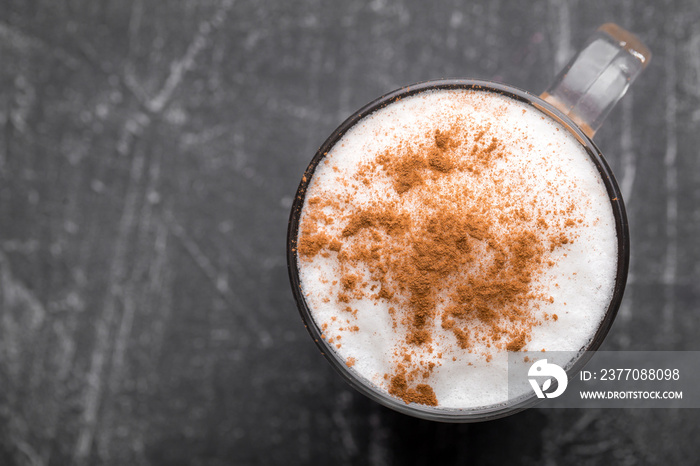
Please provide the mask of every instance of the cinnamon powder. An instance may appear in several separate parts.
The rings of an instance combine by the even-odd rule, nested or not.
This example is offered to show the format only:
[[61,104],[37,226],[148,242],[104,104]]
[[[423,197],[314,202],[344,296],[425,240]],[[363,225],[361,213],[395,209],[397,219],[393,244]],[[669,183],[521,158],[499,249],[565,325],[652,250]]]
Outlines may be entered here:
[[[438,401],[432,388],[426,381],[444,354],[435,352],[434,344],[453,345],[467,351],[483,351],[484,346],[496,350],[519,351],[527,347],[533,327],[542,323],[534,316],[539,302],[552,301],[532,286],[533,277],[555,264],[548,254],[575,239],[566,229],[580,223],[573,204],[552,220],[534,204],[520,205],[518,190],[527,189],[527,179],[499,179],[498,161],[510,155],[508,149],[484,127],[460,118],[449,127],[427,132],[420,141],[404,141],[361,166],[354,180],[358,188],[384,182],[389,188],[386,197],[361,205],[354,205],[351,198],[324,196],[308,199],[297,245],[300,260],[310,260],[319,254],[328,254],[336,260],[341,272],[336,300],[343,310],[354,300],[368,300],[388,302],[394,328],[403,333],[403,342],[394,352],[395,366],[393,372],[385,374],[388,392],[404,401],[436,406]],[[453,176],[487,176],[492,176],[495,191],[489,195],[470,193],[468,187],[453,190],[447,182]],[[448,331],[455,339],[451,342],[436,342],[438,328]],[[489,361],[492,355],[485,350],[483,357]]]

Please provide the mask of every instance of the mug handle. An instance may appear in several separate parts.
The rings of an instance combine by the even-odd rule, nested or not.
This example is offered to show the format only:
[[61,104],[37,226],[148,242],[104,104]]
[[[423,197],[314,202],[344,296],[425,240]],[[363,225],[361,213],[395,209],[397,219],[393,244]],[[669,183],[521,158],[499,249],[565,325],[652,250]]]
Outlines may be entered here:
[[598,28],[587,44],[568,64],[559,74],[551,85],[540,97],[561,111],[574,121],[588,137],[592,138],[612,108],[625,93],[632,82],[648,64],[651,58],[651,52],[636,36],[617,25],[612,23],[606,23]]

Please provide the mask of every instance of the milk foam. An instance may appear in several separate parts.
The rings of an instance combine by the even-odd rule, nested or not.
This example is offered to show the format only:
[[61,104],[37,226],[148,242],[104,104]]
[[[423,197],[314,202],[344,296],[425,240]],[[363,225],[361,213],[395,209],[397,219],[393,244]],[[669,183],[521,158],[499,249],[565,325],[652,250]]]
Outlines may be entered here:
[[[545,203],[554,212],[565,208],[574,200],[585,216],[584,226],[577,228],[575,241],[558,248],[553,254],[557,264],[536,277],[536,286],[554,299],[534,311],[541,319],[541,324],[532,328],[531,338],[524,349],[531,351],[578,351],[586,346],[598,328],[613,295],[617,262],[617,244],[615,222],[607,191],[594,164],[583,147],[567,130],[532,107],[499,94],[470,90],[433,90],[403,99],[377,111],[351,128],[332,149],[317,167],[306,193],[306,201],[318,195],[354,196],[354,202],[361,204],[389,194],[389,187],[380,183],[356,191],[357,183],[352,183],[361,164],[373,160],[387,149],[428,129],[445,127],[461,116],[488,126],[500,139],[509,141],[512,156],[499,162],[499,170],[524,174],[530,181],[528,192],[522,195]],[[350,371],[386,392],[388,386],[384,375],[391,372],[395,361],[391,355],[404,342],[405,334],[393,328],[388,303],[369,299],[352,301],[352,307],[358,311],[351,317],[337,301],[339,267],[335,256],[317,255],[311,259],[299,260],[299,274],[303,292],[314,319],[328,338],[342,334],[341,347],[332,349],[341,360],[354,360]],[[507,352],[493,350],[491,359],[476,351],[471,353],[449,343],[448,332],[435,322],[431,331],[445,336],[439,349],[441,357],[426,353],[422,356],[440,361],[427,382],[434,390],[440,408],[463,409],[493,405],[507,401]],[[357,325],[358,332],[341,332],[339,328]],[[300,220],[305,220],[307,204]],[[545,318],[555,313],[558,319]]]

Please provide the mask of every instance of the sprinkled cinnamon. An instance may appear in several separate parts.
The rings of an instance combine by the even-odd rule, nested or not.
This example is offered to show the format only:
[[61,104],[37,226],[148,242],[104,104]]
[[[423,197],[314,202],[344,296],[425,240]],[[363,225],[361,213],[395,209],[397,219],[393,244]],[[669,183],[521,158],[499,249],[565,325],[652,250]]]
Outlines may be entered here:
[[[526,348],[533,328],[541,323],[534,312],[541,303],[554,301],[551,296],[544,296],[533,284],[533,278],[555,264],[551,253],[575,240],[568,230],[579,223],[574,203],[553,215],[540,211],[535,203],[521,205],[518,192],[527,189],[528,179],[499,179],[498,161],[511,155],[505,145],[490,133],[489,128],[458,117],[449,127],[429,131],[418,141],[402,141],[361,166],[354,179],[346,182],[355,189],[380,183],[388,185],[387,196],[356,206],[350,197],[319,196],[308,200],[297,247],[300,260],[312,260],[317,254],[327,254],[336,259],[341,272],[336,299],[339,307],[353,313],[352,300],[368,300],[387,303],[394,328],[405,332],[404,341],[394,354],[396,363],[393,372],[384,375],[389,393],[407,402],[436,406],[438,401],[432,388],[426,381],[444,355],[433,350],[437,338],[446,338],[437,328],[451,332],[453,341],[441,341],[440,348],[454,346],[469,352],[485,347],[494,350],[520,351]],[[451,189],[450,177],[478,177],[488,172],[494,183],[494,192],[488,194],[471,192],[467,186]],[[489,362],[492,356],[488,349],[482,356]],[[349,358],[346,365],[352,366],[356,360]],[[349,331],[362,330],[354,325]]]

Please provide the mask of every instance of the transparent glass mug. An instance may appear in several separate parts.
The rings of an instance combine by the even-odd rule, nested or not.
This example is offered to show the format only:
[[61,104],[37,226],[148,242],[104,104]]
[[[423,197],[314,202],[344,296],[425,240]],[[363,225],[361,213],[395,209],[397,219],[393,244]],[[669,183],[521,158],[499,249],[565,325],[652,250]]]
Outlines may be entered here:
[[436,89],[473,89],[500,94],[524,103],[566,128],[584,147],[598,171],[608,193],[615,220],[618,253],[614,292],[606,312],[591,341],[566,368],[569,379],[580,371],[595,350],[599,348],[612,325],[622,299],[627,278],[629,259],[629,237],[628,224],[620,190],[610,169],[592,138],[610,111],[650,60],[651,53],[634,35],[614,24],[609,23],[600,27],[583,48],[560,73],[548,90],[538,97],[508,85],[476,80],[438,80],[411,85],[386,94],[357,111],[338,127],[316,153],[305,172],[294,200],[288,226],[287,249],[288,269],[293,292],[300,313],[307,329],[325,357],[349,384],[368,397],[394,410],[420,418],[448,422],[471,422],[500,418],[523,410],[539,402],[534,393],[496,405],[476,408],[450,409],[405,402],[392,396],[352,371],[334,349],[322,336],[322,331],[313,317],[301,288],[298,265],[297,246],[300,219],[307,189],[317,166],[347,131],[363,118],[403,98]]

